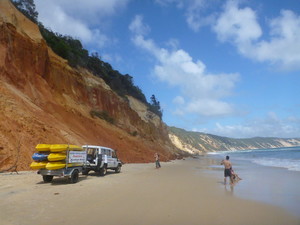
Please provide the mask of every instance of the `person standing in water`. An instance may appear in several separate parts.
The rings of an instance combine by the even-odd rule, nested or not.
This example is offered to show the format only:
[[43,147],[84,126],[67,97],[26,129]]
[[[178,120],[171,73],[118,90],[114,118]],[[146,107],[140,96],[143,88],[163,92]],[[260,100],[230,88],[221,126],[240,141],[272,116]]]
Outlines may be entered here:
[[159,159],[159,154],[157,153],[154,154],[156,164],[156,168],[160,168],[161,167]]
[[230,179],[230,183],[233,184],[233,179],[231,171],[232,165],[230,161],[229,160],[229,156],[226,156],[226,159],[221,161],[221,165],[224,165],[224,184],[226,184],[227,178],[228,176]]

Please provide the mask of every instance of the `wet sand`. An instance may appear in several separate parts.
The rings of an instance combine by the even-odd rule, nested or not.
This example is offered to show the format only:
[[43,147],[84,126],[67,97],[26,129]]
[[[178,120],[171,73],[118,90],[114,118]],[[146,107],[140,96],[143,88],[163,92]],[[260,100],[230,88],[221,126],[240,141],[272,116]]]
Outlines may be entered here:
[[207,173],[206,169],[211,162],[204,157],[199,160],[191,159],[162,163],[162,169],[155,169],[153,164],[124,164],[121,174],[109,173],[104,177],[98,177],[92,173],[88,176],[80,176],[79,182],[75,184],[67,184],[65,179],[57,178],[50,184],[42,183],[42,177],[34,172],[22,172],[18,174],[0,174],[0,220],[2,225],[38,225],[63,224],[67,225],[120,224],[128,225],[155,224],[178,224],[233,225],[265,225],[300,224],[300,218],[293,215],[279,207],[258,202],[239,198],[232,194],[232,188],[228,185],[224,187],[222,176],[217,176]]
[[[294,215],[300,218],[300,194],[299,190],[300,184],[300,172],[278,167],[266,166],[259,165],[248,160],[241,160],[232,155],[232,161],[234,170],[244,179],[237,183],[232,191],[232,194],[237,197],[262,202],[281,207],[290,212]],[[225,157],[221,155],[207,155],[207,160],[210,160],[209,166],[205,169],[210,176],[218,176],[221,178],[223,171],[223,167],[218,163]]]

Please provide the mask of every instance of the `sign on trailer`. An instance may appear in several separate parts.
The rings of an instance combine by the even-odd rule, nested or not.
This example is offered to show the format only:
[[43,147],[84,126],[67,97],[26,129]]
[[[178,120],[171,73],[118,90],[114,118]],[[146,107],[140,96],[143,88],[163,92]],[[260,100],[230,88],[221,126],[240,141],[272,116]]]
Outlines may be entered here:
[[86,159],[86,152],[84,151],[71,151],[69,152],[68,163],[85,163]]

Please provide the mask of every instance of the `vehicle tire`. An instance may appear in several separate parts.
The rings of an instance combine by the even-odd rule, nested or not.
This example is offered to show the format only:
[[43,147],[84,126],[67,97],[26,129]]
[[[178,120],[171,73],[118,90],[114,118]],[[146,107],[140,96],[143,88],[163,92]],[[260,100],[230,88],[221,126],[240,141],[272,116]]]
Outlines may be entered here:
[[107,166],[105,165],[104,164],[103,168],[100,169],[100,174],[101,176],[105,176],[107,173]]
[[115,173],[120,173],[121,171],[121,165],[119,163],[116,169],[115,168]]
[[88,169],[83,169],[82,171],[82,175],[88,175],[88,174],[90,170]]
[[69,177],[69,182],[72,183],[77,183],[78,182],[79,174],[78,170],[74,170],[72,173],[70,179]]
[[43,175],[43,181],[46,183],[48,183],[52,181],[53,180],[53,176],[51,175]]

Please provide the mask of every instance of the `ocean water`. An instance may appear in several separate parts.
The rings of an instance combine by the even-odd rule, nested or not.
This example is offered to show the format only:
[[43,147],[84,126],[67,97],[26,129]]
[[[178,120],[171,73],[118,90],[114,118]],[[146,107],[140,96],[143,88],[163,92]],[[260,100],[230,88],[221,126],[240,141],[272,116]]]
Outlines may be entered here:
[[231,159],[236,160],[249,161],[255,164],[270,167],[277,167],[287,169],[291,171],[296,171],[300,172],[300,146],[296,147],[283,148],[269,149],[246,150],[237,151],[225,152],[220,152],[219,155],[229,155]]
[[223,166],[220,165],[220,161],[228,155],[233,165],[234,171],[243,179],[230,188],[225,187],[225,190],[230,192],[232,195],[243,198],[262,202],[278,206],[299,217],[299,225],[300,223],[300,147],[292,147],[288,148],[266,149],[232,151],[213,153],[206,156],[213,161],[206,172],[214,174],[220,178],[220,188],[224,190],[224,185],[221,185],[223,178]]

